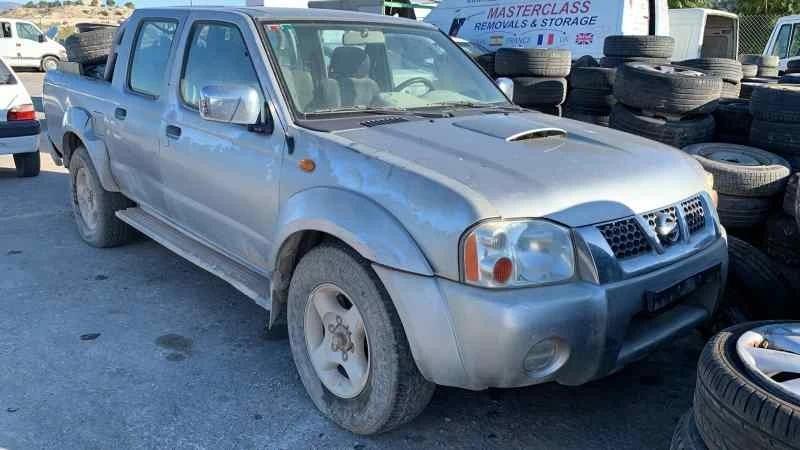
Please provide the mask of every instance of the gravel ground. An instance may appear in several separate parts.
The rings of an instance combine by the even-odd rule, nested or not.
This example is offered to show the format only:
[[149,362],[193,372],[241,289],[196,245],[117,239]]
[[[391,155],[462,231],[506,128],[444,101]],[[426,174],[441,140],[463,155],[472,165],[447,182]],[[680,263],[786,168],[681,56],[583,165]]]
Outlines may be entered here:
[[[618,449],[667,448],[677,420],[691,404],[695,366],[703,342],[697,334],[683,338],[614,375],[578,388],[551,384],[521,389],[475,392],[441,387],[421,417],[399,430],[375,437],[360,437],[341,430],[320,416],[306,395],[293,366],[287,340],[267,340],[262,333],[264,314],[250,300],[219,280],[145,238],[125,247],[100,251],[83,244],[78,237],[67,202],[67,174],[43,154],[43,170],[39,178],[15,179],[12,157],[0,157],[0,449],[60,448],[347,448],[501,448]],[[42,74],[22,74],[33,95],[40,94]]]

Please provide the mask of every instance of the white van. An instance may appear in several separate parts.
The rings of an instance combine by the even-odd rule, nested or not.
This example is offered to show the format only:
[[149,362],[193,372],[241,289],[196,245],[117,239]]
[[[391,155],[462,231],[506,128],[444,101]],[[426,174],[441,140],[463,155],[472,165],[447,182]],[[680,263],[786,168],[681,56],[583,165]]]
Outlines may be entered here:
[[724,11],[699,8],[669,9],[670,34],[675,40],[674,61],[679,61],[698,58],[720,58],[737,59],[739,44],[739,18],[736,14]]
[[31,22],[13,19],[0,18],[0,55],[10,66],[38,68],[43,71],[57,67],[59,61],[67,61],[67,54],[65,48],[45,35],[38,27]]
[[773,29],[771,36],[765,48],[764,55],[771,55],[780,57],[779,69],[783,71],[787,70],[787,61],[794,59],[800,59],[800,15],[793,15],[780,18]]
[[575,58],[584,55],[602,56],[604,39],[610,35],[669,35],[668,0],[443,0],[423,20],[437,26],[444,32],[490,48],[508,47],[525,48],[569,48]]

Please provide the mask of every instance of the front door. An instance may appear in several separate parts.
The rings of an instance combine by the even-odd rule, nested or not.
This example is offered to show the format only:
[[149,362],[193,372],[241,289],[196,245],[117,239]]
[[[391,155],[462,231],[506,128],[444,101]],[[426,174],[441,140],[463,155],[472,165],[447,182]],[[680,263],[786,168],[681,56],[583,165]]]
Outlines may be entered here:
[[200,117],[198,106],[202,87],[216,85],[235,85],[252,87],[260,93],[263,100],[269,97],[264,88],[267,80],[260,80],[256,67],[266,70],[262,59],[250,57],[260,53],[258,36],[253,33],[252,24],[232,14],[227,21],[204,21],[201,15],[195,14],[191,27],[187,27],[182,67],[172,75],[177,81],[171,89],[174,100],[161,122],[162,146],[162,171],[166,185],[170,217],[180,227],[200,240],[255,270],[265,270],[271,243],[269,239],[277,212],[278,184],[281,157],[285,144],[284,133],[265,134],[247,126],[207,121]]
[[40,65],[44,46],[41,40],[42,32],[32,24],[27,22],[17,22],[15,26],[16,36],[16,44],[18,51],[18,64],[27,67],[39,67]]

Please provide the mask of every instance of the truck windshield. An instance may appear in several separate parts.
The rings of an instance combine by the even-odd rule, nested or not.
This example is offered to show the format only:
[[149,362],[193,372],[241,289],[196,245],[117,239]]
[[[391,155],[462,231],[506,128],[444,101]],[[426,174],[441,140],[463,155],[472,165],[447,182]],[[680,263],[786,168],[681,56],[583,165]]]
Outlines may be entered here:
[[486,75],[449,38],[435,30],[421,28],[346,22],[340,23],[327,22],[321,23],[299,22],[295,23],[264,24],[268,43],[280,69],[280,73],[296,112],[308,119],[322,115],[467,106],[489,106],[508,105],[506,98]]

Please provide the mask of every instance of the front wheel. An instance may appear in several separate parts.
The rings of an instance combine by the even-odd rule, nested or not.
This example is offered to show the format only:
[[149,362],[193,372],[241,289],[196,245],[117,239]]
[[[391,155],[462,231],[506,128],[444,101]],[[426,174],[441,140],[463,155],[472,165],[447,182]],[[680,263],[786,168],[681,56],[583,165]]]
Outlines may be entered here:
[[54,70],[58,68],[59,62],[60,61],[57,57],[51,56],[45,56],[41,62],[40,68],[42,72],[46,72],[50,70]]
[[357,434],[373,434],[387,431],[412,420],[427,406],[436,386],[424,379],[415,364],[400,320],[389,296],[368,263],[350,249],[338,244],[324,244],[309,251],[298,264],[290,285],[287,316],[290,344],[299,375],[313,402],[323,414],[342,427]]

